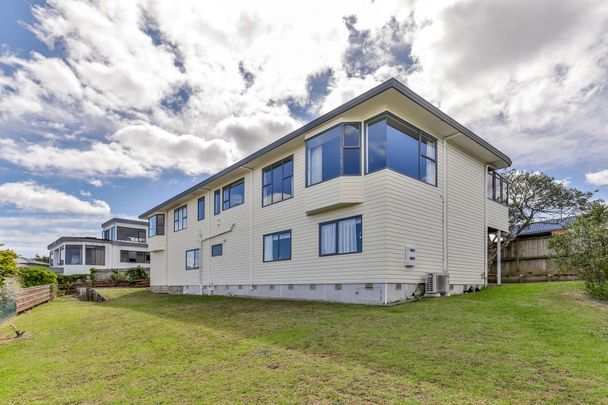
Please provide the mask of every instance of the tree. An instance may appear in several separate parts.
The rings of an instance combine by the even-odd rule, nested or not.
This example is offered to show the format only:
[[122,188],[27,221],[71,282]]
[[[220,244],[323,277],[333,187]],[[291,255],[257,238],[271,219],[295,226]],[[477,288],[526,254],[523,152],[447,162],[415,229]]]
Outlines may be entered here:
[[[503,240],[502,249],[507,248],[518,235],[530,224],[537,221],[549,219],[563,218],[579,214],[587,209],[593,196],[594,192],[585,192],[572,188],[543,173],[522,171],[516,169],[512,169],[503,174],[509,184],[509,217],[510,233]],[[496,258],[496,247],[493,243],[489,245],[488,259],[491,264]]]
[[48,256],[41,256],[37,254],[36,254],[34,258],[32,259],[40,262],[47,263],[47,265],[50,261]]
[[[9,249],[0,249],[0,287],[4,286],[5,279],[14,276],[17,272],[17,268],[15,260],[17,257],[16,253]],[[4,246],[1,243],[0,246]]]
[[585,285],[588,292],[592,297],[608,301],[608,208],[603,202],[593,202],[587,213],[578,216],[576,220],[566,226],[563,234],[552,237],[549,242],[549,246],[557,257],[555,259],[560,266],[576,271],[585,281]]
[[45,267],[34,266],[32,267],[26,267],[19,270],[18,276],[22,287],[25,288],[41,285],[56,284],[58,280],[56,274]]

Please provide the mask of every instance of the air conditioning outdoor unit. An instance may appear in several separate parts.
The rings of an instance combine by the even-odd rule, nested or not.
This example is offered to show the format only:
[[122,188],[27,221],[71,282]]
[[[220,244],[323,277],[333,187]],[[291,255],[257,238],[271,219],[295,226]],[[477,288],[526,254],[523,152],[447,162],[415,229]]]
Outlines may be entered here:
[[437,295],[444,294],[448,293],[449,289],[449,275],[442,273],[428,273],[425,288],[425,295]]

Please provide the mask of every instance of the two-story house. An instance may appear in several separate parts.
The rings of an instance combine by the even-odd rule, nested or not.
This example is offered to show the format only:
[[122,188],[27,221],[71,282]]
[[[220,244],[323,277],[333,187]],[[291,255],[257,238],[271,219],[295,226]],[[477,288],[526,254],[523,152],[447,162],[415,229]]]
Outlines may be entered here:
[[101,238],[91,237],[79,237],[65,236],[59,238],[48,246],[51,270],[64,274],[88,274],[91,268],[102,269],[124,269],[138,266],[149,267],[150,257],[147,241],[147,231],[148,225],[147,221],[141,221],[117,218],[113,218],[102,224]]
[[487,280],[487,245],[489,232],[508,231],[506,199],[508,185],[493,171],[510,166],[511,162],[506,155],[426,101],[395,79],[391,79],[307,124],[251,155],[142,214],[140,218],[149,220],[149,243],[151,254],[151,290],[159,292],[227,295],[385,304],[411,299],[422,286],[430,293],[461,293],[483,286]]

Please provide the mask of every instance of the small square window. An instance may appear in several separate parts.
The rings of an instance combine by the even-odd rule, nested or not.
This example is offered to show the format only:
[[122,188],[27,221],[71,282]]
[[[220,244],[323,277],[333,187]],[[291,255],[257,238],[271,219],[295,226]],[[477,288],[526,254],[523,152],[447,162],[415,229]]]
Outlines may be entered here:
[[395,289],[398,290],[402,290],[402,284],[398,283],[399,284],[395,284]]
[[365,289],[368,290],[372,290],[373,288],[373,283],[366,283],[365,285]]
[[342,290],[342,284],[335,284],[335,290]]
[[310,290],[316,290],[316,285],[314,284],[310,284]]
[[211,255],[212,257],[221,256],[223,255],[223,245],[221,244],[211,245]]
[[294,289],[294,285],[293,284],[289,284],[288,286],[288,290],[293,290]]

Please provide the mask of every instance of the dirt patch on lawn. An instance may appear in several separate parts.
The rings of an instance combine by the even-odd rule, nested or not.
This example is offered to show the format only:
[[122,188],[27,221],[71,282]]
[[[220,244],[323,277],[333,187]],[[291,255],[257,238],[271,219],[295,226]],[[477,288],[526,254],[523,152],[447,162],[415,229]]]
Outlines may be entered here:
[[591,306],[599,309],[603,311],[608,311],[608,302],[602,301],[592,298],[587,294],[583,291],[571,291],[563,294],[564,297],[569,298],[583,304]]

